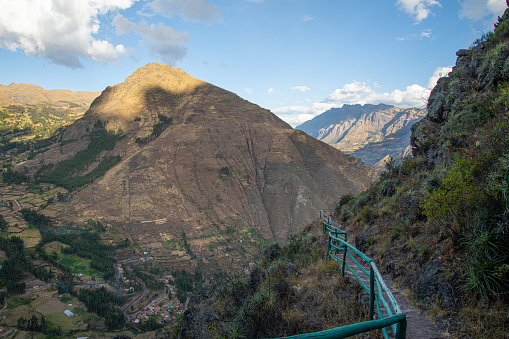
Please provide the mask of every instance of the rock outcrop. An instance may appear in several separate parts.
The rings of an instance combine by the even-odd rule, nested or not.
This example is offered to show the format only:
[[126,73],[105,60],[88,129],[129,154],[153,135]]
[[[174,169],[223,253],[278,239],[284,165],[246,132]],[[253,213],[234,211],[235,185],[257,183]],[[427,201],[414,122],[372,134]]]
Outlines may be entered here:
[[[430,167],[440,163],[449,164],[452,160],[451,153],[456,149],[468,147],[472,137],[471,133],[478,125],[486,123],[495,114],[495,110],[485,110],[485,103],[497,97],[504,88],[498,88],[498,84],[507,82],[509,71],[509,49],[507,45],[505,29],[498,29],[478,41],[471,49],[458,50],[456,64],[449,76],[439,79],[428,100],[428,112],[425,118],[412,126],[411,142],[413,154],[426,157]],[[509,10],[506,10],[499,23],[506,27],[509,16]],[[490,35],[492,39],[484,39]]]

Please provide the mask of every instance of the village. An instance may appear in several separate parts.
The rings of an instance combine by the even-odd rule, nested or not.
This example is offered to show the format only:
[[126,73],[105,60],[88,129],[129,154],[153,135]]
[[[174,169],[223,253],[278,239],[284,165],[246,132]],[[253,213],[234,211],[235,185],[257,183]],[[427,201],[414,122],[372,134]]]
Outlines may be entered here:
[[164,284],[164,291],[150,291],[143,280],[133,275],[130,271],[131,266],[152,260],[152,257],[143,257],[138,259],[126,261],[122,263],[117,264],[115,268],[118,281],[124,286],[123,291],[124,295],[130,295],[135,296],[134,290],[140,290],[139,295],[135,299],[125,306],[123,311],[127,321],[136,324],[154,317],[161,317],[160,321],[163,321],[167,323],[176,321],[176,316],[184,312],[186,303],[182,303],[177,296],[177,292],[174,283],[175,279],[171,274],[167,275],[162,278],[154,278],[159,282]]

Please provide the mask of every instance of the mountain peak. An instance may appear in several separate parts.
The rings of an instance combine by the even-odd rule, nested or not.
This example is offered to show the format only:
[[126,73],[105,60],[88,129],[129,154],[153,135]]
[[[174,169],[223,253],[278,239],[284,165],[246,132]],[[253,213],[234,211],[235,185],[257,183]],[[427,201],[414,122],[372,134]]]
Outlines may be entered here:
[[191,76],[181,69],[172,66],[159,63],[150,63],[138,69],[123,82],[112,87],[108,87],[103,91],[101,95],[91,106],[90,111],[93,115],[107,123],[106,127],[109,129],[115,129],[120,128],[124,131],[128,130],[132,122],[143,115],[146,107],[152,93],[165,93],[165,101],[172,101],[172,97],[175,97],[191,93],[199,87],[207,84],[207,83]]
[[190,92],[199,86],[207,83],[191,76],[181,69],[165,64],[154,62],[155,63],[150,63],[138,69],[125,80],[124,84],[139,86],[143,89],[150,87],[159,87],[165,90],[176,94],[180,94],[184,92]]

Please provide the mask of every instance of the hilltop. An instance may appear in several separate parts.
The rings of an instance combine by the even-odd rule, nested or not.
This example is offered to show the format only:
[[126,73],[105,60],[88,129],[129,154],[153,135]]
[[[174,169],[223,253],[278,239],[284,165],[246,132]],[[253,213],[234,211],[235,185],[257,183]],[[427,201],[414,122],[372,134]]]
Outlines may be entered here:
[[409,108],[405,109],[383,104],[375,105],[368,104],[358,105],[345,105],[340,108],[333,108],[296,127],[321,141],[323,141],[338,149],[361,159],[367,164],[380,170],[384,168],[386,161],[381,161],[385,158],[401,159],[410,149],[411,126],[426,115],[426,109]]

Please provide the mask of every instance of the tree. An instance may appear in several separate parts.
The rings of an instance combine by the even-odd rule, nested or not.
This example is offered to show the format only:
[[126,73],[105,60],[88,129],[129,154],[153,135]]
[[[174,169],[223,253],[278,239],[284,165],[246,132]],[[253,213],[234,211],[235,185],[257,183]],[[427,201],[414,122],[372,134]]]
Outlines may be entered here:
[[4,232],[7,228],[7,223],[2,215],[0,215],[0,231]]

